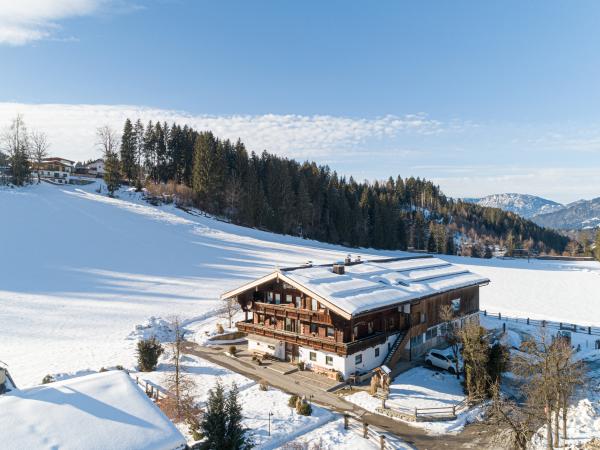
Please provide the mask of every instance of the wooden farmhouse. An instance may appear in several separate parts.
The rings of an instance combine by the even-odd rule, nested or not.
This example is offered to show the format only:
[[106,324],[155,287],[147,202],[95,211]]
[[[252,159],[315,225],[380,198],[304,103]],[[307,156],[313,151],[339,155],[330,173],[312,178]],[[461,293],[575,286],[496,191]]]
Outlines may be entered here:
[[490,281],[461,267],[431,256],[422,254],[398,258],[364,260],[347,258],[343,263],[315,266],[311,265],[282,269],[223,294],[222,298],[236,298],[245,312],[245,320],[237,323],[238,330],[248,333],[248,348],[250,352],[269,354],[276,358],[293,362],[304,362],[305,367],[330,375],[347,377],[367,372],[384,364],[391,369],[402,359],[410,359],[422,354],[432,347],[442,345],[447,326],[440,318],[441,305],[452,305],[457,321],[478,320],[479,287]]

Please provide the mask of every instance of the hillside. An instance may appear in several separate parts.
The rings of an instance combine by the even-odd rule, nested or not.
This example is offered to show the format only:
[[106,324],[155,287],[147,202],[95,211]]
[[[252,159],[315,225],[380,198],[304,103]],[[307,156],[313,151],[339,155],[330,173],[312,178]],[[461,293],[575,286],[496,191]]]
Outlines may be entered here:
[[486,207],[497,208],[517,214],[524,218],[529,219],[535,216],[550,213],[562,209],[565,205],[550,200],[527,194],[507,193],[495,194],[480,198],[467,198],[463,200]]
[[600,197],[590,200],[582,200],[568,204],[562,209],[546,214],[533,217],[532,220],[542,226],[557,229],[573,230],[592,229],[600,226]]
[[[73,372],[120,364],[131,368],[135,363],[135,340],[128,338],[137,325],[145,323],[151,316],[167,318],[178,313],[184,320],[215,314],[221,293],[249,279],[266,274],[276,266],[296,265],[310,260],[319,263],[337,261],[356,250],[229,224],[200,215],[192,215],[171,206],[152,206],[140,200],[138,194],[122,190],[116,200],[97,194],[95,185],[82,188],[42,184],[16,189],[0,188],[0,209],[3,213],[0,267],[0,301],[3,306],[0,334],[0,359],[9,364],[13,376],[24,386],[39,383],[46,373]],[[599,285],[600,263],[565,263],[512,260],[486,260],[456,257],[444,257],[492,280],[491,284],[481,289],[481,308],[526,316],[599,325],[600,306],[591,295]],[[360,250],[363,258],[373,255],[399,255],[403,252]]]

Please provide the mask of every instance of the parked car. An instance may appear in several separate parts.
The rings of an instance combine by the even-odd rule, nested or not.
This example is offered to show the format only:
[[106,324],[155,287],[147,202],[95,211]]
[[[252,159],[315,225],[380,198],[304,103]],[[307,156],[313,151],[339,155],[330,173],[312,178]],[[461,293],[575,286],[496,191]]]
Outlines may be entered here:
[[[443,369],[448,371],[454,374],[456,373],[456,366],[454,356],[446,351],[432,349],[426,354],[425,358],[425,362],[427,365]],[[460,371],[460,365],[459,368]]]

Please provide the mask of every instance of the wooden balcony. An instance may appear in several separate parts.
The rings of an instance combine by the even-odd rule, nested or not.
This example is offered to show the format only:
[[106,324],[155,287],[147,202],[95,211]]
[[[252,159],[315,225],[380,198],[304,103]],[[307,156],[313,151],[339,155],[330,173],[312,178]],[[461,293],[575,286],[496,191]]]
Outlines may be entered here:
[[255,302],[251,311],[260,314],[265,314],[284,319],[286,318],[327,325],[331,325],[333,324],[331,316],[322,311],[315,311],[297,308],[291,304],[278,304],[280,305]]
[[278,329],[269,328],[259,324],[255,324],[250,321],[236,323],[238,330],[249,334],[253,334],[272,338],[299,345],[310,347],[344,356],[352,354],[370,347],[384,343],[388,335],[382,332],[374,334],[365,338],[352,342],[345,343],[336,341],[332,339],[300,334]]

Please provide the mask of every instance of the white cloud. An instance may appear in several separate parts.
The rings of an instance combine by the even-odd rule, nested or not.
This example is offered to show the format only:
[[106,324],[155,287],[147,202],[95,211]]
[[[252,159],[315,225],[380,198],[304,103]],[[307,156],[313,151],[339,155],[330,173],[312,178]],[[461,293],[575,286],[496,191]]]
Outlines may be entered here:
[[64,19],[92,14],[97,11],[108,0],[0,0],[0,44],[23,45],[38,40],[49,38],[59,27],[58,22]]
[[96,127],[108,124],[120,132],[127,116],[133,120],[140,118],[145,124],[150,120],[171,123],[187,124],[198,130],[212,130],[218,137],[234,140],[241,139],[249,149],[260,153],[263,149],[290,157],[326,159],[334,151],[357,152],[362,144],[392,139],[400,135],[435,134],[443,131],[443,124],[422,114],[407,115],[402,117],[390,115],[372,119],[339,117],[319,115],[312,116],[292,115],[234,115],[230,116],[192,115],[175,111],[132,106],[38,104],[0,103],[0,128],[7,126],[17,113],[23,114],[26,124],[47,133],[52,144],[51,153],[77,160],[83,160],[99,155],[99,150],[94,147]]

